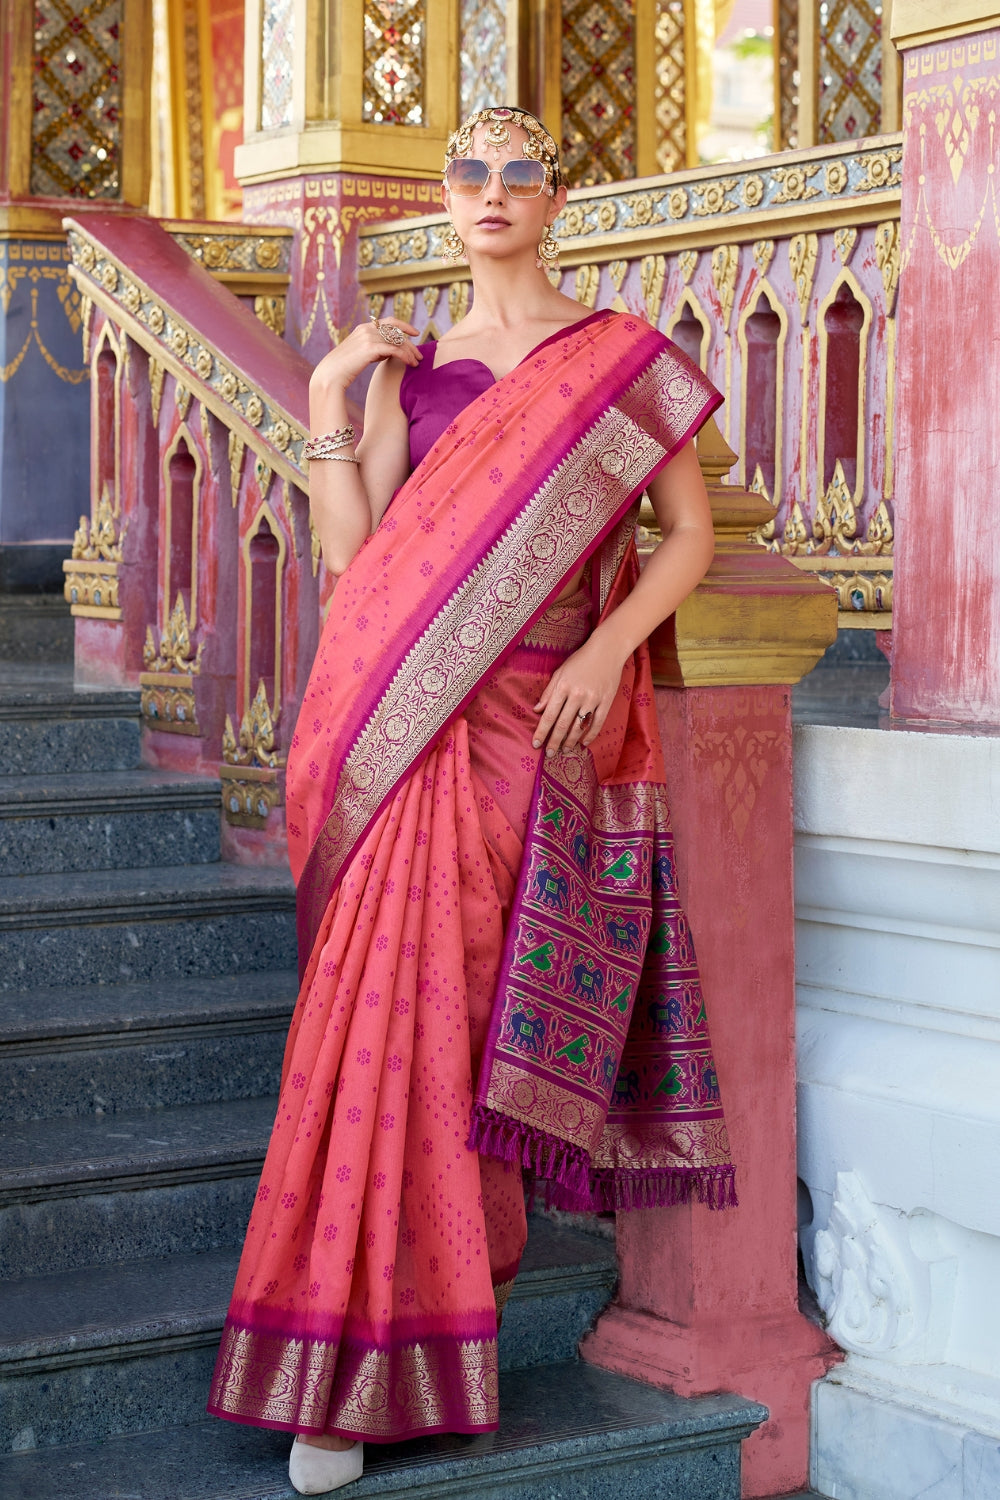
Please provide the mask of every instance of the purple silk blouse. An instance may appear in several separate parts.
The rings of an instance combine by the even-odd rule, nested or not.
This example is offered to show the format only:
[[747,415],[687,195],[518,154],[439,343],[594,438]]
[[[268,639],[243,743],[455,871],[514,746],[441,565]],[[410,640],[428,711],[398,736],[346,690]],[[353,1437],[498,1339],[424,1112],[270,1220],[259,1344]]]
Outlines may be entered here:
[[409,423],[409,451],[411,472],[416,468],[446,428],[465,407],[495,383],[492,371],[483,363],[474,359],[458,359],[435,369],[436,343],[422,345],[424,356],[420,364],[406,367],[401,381],[399,395],[400,406]]
[[[411,472],[416,468],[446,428],[465,407],[496,383],[492,370],[477,359],[461,358],[436,367],[436,342],[421,345],[425,357],[419,365],[406,367],[401,380],[399,396],[400,405],[409,425],[409,447]],[[597,310],[545,339],[529,352],[525,359],[550,343],[563,337],[571,329],[608,315],[607,310]]]

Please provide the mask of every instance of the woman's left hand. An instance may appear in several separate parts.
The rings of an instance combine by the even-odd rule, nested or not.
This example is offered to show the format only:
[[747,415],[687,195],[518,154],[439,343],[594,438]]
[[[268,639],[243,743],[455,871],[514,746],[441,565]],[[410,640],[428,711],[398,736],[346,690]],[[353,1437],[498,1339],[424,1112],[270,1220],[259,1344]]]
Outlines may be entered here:
[[610,642],[602,639],[598,631],[553,673],[535,708],[542,715],[532,740],[535,748],[545,745],[546,756],[551,757],[580,743],[588,747],[601,731],[619,686],[623,664],[620,653]]

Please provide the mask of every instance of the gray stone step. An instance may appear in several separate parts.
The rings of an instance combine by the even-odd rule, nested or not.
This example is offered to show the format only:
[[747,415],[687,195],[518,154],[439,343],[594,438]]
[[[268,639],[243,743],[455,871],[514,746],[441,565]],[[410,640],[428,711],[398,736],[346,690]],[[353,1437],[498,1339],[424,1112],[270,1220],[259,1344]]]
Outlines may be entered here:
[[74,628],[69,605],[61,594],[38,593],[34,594],[0,594],[0,660],[23,663],[43,663],[72,662],[74,651]]
[[0,1280],[122,1261],[223,1248],[241,1243],[274,1116],[274,1098],[253,1098],[75,1119],[70,1128],[62,1118],[8,1125],[0,1138]]
[[[58,1275],[39,1275],[6,1282],[0,1307],[0,1451],[6,1450],[29,1427],[39,1445],[199,1419],[239,1259],[238,1248],[227,1251],[113,1265]],[[579,1341],[612,1293],[616,1272],[613,1248],[605,1241],[555,1228],[542,1219],[532,1219],[528,1248],[505,1314],[499,1344],[502,1371],[574,1358]]]
[[125,869],[218,862],[220,855],[221,782],[214,779],[147,769],[70,774],[30,775],[0,779],[0,867],[6,876]]
[[0,1014],[0,1122],[37,1120],[88,1114],[104,1114],[276,1094],[285,1036],[299,985],[294,969],[193,980],[175,980],[155,985],[54,987],[7,993]]
[[215,865],[0,878],[0,990],[26,989],[59,981],[63,984],[124,983],[290,968],[296,965],[294,887],[288,870]]
[[[501,1427],[497,1433],[468,1438],[445,1435],[398,1445],[367,1445],[364,1478],[345,1492],[357,1500],[525,1500],[738,1500],[740,1493],[740,1441],[766,1419],[765,1407],[725,1393],[687,1400],[578,1362],[512,1372],[500,1378]],[[206,1420],[191,1426],[92,1443],[9,1454],[0,1460],[0,1489],[6,1500],[164,1500],[295,1500],[287,1478],[288,1434]]]
[[76,687],[71,665],[27,667],[0,661],[0,777],[130,769],[140,764],[139,694],[136,689]]

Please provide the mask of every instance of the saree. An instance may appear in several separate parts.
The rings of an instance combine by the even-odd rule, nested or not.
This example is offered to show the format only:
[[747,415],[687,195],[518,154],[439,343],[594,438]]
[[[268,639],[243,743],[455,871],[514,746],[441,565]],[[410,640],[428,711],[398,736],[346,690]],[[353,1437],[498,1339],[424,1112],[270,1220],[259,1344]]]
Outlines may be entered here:
[[[529,1166],[558,1206],[629,1208],[698,1198],[716,1208],[735,1202],[734,1180],[691,936],[677,898],[648,654],[642,647],[626,665],[610,715],[592,746],[549,759],[531,746],[535,703],[550,675],[635,583],[637,499],[722,399],[678,349],[635,317],[600,313],[548,340],[458,415],[423,459],[337,585],[292,742],[286,792],[290,857],[297,884],[301,983],[286,1050],[278,1109],[216,1366],[209,1411],[256,1425],[390,1442],[437,1431],[478,1432],[497,1427],[497,1323],[526,1239],[522,1167]],[[560,597],[582,567],[585,587]]]

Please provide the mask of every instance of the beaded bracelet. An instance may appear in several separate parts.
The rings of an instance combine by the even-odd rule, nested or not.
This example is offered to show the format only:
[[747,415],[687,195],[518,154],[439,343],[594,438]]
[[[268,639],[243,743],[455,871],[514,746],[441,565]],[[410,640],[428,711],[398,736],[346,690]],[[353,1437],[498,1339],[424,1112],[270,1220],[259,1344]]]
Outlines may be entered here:
[[310,460],[329,457],[336,451],[354,443],[356,438],[354,426],[350,424],[346,427],[308,439],[303,448],[303,458]]
[[333,452],[326,452],[322,454],[310,456],[310,461],[314,461],[318,459],[325,461],[344,461],[356,464],[360,464],[360,459],[355,456]]

